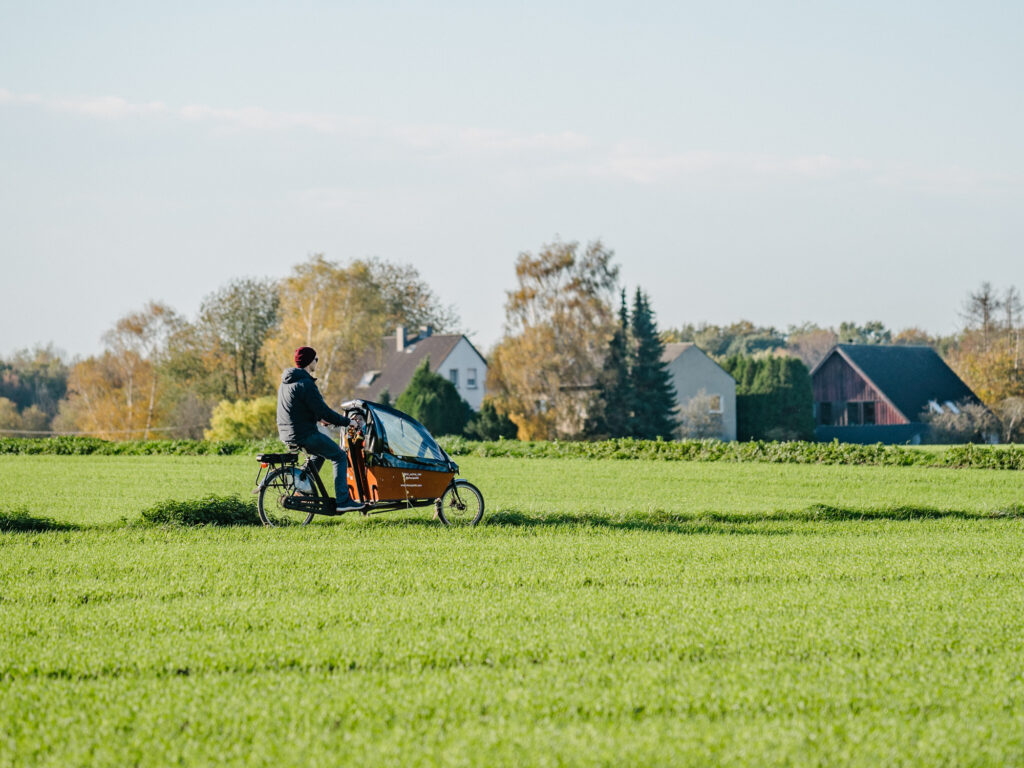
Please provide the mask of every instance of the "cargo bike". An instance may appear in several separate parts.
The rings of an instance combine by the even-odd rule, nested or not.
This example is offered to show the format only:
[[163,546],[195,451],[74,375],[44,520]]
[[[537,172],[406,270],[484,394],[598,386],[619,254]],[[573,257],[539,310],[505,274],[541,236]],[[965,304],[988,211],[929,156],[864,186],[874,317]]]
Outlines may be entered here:
[[[459,468],[423,425],[408,415],[389,406],[364,400],[352,400],[342,404],[340,411],[352,421],[342,432],[341,445],[347,455],[347,483],[350,497],[362,505],[361,514],[366,515],[393,510],[433,506],[436,518],[446,526],[477,525],[484,515],[484,498],[479,489],[465,479],[457,479]],[[264,525],[309,524],[316,515],[336,516],[335,499],[330,496],[311,456],[300,467],[298,446],[289,445],[290,452],[257,455],[260,466],[256,483],[259,518]]]

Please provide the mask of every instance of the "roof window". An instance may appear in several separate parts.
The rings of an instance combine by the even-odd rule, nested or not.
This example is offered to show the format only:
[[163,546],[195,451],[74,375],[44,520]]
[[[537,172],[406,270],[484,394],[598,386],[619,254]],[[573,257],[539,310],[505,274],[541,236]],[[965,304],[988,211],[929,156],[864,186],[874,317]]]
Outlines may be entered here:
[[376,378],[380,375],[380,371],[374,370],[366,371],[356,386],[364,388],[370,386]]

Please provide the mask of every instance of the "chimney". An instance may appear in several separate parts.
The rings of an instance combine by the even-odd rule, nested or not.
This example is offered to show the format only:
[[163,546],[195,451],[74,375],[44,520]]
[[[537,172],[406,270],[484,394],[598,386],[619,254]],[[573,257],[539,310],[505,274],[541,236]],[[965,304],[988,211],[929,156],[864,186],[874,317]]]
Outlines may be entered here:
[[396,350],[400,352],[404,351],[406,342],[405,327],[402,325],[398,325],[396,329]]
[[422,338],[426,338],[431,336],[433,332],[433,325],[425,325],[421,326],[421,330],[420,337]]

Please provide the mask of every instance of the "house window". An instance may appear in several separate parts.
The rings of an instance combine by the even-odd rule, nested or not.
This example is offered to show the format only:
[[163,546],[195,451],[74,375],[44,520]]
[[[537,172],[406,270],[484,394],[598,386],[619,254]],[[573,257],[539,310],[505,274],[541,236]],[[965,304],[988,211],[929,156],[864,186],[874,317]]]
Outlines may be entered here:
[[863,423],[866,425],[872,425],[876,424],[876,402],[863,402]]
[[862,424],[861,409],[861,403],[857,402],[847,402],[847,425],[858,425]]
[[449,370],[449,378],[452,383],[458,388],[459,384],[459,370],[454,368]]
[[709,413],[720,414],[723,412],[722,401],[721,395],[709,395],[710,404],[709,405]]
[[818,408],[819,424],[824,425],[833,425],[832,402],[818,402]]
[[466,385],[467,389],[477,389],[477,368],[468,368],[467,370]]

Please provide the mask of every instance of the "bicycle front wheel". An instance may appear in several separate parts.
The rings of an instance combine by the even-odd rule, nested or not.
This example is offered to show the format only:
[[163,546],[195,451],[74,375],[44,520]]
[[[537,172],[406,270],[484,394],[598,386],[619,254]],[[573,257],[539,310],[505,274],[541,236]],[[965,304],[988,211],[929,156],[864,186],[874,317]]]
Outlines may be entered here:
[[445,490],[436,508],[438,517],[444,525],[452,527],[461,526],[474,526],[478,524],[484,515],[484,500],[482,494],[477,487],[465,480],[457,480]]
[[265,526],[306,525],[314,519],[314,513],[285,507],[285,500],[289,498],[301,498],[315,500],[319,498],[318,490],[314,484],[310,493],[300,494],[295,487],[295,474],[301,470],[291,467],[279,467],[269,473],[260,489],[258,497],[258,512],[260,520]]

